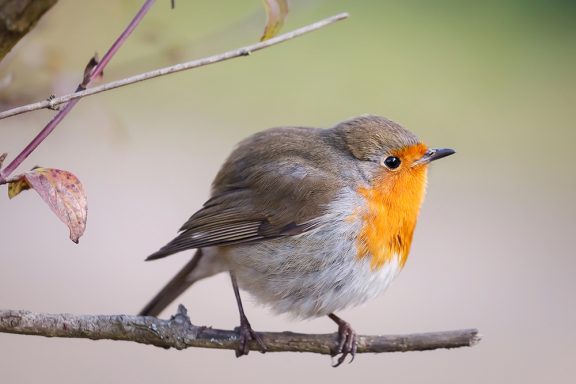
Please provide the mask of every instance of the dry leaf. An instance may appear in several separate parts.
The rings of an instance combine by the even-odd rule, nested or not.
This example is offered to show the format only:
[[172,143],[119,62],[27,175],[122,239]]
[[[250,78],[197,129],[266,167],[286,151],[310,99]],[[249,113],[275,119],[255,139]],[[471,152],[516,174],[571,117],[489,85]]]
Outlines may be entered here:
[[288,4],[287,0],[264,0],[264,4],[266,9],[267,21],[264,32],[260,40],[263,41],[271,38],[278,34],[284,23],[284,21],[289,11]]
[[84,232],[86,224],[87,214],[87,201],[85,192],[81,183],[77,177],[68,171],[39,167],[14,178],[9,182],[8,190],[9,198],[12,198],[24,190],[33,188],[49,206],[58,217],[62,221],[67,225],[70,231],[70,239],[77,244],[79,239]]

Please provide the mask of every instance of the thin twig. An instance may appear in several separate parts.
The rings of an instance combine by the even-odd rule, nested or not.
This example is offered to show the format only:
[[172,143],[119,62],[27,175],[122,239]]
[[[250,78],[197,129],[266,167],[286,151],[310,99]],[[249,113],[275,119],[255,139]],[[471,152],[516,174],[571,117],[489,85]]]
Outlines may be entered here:
[[81,98],[146,80],[211,64],[235,58],[249,55],[253,52],[281,43],[327,26],[341,20],[346,19],[349,15],[346,13],[342,13],[278,36],[262,42],[236,49],[212,56],[167,67],[140,74],[127,78],[100,85],[83,91],[30,104],[4,111],[0,113],[0,120],[5,118],[32,111],[47,108],[52,108],[58,105],[72,100]]
[[90,77],[90,81],[92,81],[98,77],[99,77],[103,70],[127,39],[129,36],[139,24],[155,2],[155,0],[146,0],[142,6],[129,24],[109,49],[96,66],[92,71]]
[[[4,169],[0,170],[0,184],[6,183],[6,178],[10,176],[13,171],[31,154],[68,114],[80,99],[75,99],[68,102],[51,120],[14,159]],[[116,40],[103,57],[101,61],[92,69],[90,75],[82,81],[77,90],[84,89],[95,79],[100,76],[104,68],[142,19],[156,0],[146,0],[136,15],[121,34]],[[48,104],[53,104],[53,99]]]
[[[183,349],[193,347],[225,349],[235,350],[238,344],[238,334],[234,331],[214,329],[208,327],[196,326],[191,323],[184,307],[180,306],[177,314],[167,321],[148,316],[45,314],[19,310],[0,310],[0,332],[7,333],[43,336],[47,337],[84,338],[95,340],[122,340],[168,348]],[[388,336],[358,336],[358,353],[369,353],[419,351],[443,348],[456,348],[473,346],[481,340],[476,328],[450,331]],[[265,342],[269,352],[308,352],[332,355],[337,345],[337,334],[304,334],[288,332],[261,332],[260,334]],[[258,346],[252,340],[251,348],[258,351]]]

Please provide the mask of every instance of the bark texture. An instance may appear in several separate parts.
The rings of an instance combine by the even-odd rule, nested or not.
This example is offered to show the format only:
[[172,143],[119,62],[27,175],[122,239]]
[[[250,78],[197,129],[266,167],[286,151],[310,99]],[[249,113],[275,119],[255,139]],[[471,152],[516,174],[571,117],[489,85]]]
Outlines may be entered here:
[[[130,341],[165,348],[183,349],[193,347],[224,349],[235,350],[238,344],[238,334],[232,330],[221,330],[192,324],[184,307],[180,306],[177,314],[166,320],[145,316],[117,315],[93,315],[47,314],[18,310],[0,310],[0,332],[50,337],[83,338],[98,340],[104,339]],[[465,347],[473,346],[481,340],[476,328],[459,330],[401,335],[373,336],[358,336],[358,353],[402,352]],[[259,332],[267,346],[269,352],[307,352],[333,355],[337,345],[337,334],[304,334],[288,332]],[[252,341],[251,349],[258,350],[258,346]]]
[[58,0],[0,0],[0,62],[17,42],[31,30],[46,11],[48,11]]

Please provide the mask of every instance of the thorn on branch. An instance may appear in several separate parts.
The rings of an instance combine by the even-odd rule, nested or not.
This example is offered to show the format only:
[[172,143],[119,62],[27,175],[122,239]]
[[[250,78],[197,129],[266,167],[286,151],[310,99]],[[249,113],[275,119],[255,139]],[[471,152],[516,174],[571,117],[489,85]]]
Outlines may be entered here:
[[176,324],[180,325],[184,324],[188,325],[193,326],[193,325],[187,313],[187,310],[184,305],[180,304],[179,305],[176,314],[172,315],[170,321],[174,322]]

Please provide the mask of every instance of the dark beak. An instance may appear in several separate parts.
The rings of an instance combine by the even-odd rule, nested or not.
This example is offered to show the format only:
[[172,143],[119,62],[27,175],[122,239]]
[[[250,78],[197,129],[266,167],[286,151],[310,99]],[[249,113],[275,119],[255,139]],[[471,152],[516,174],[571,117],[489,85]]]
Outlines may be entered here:
[[442,148],[438,149],[429,149],[423,157],[413,163],[414,165],[419,164],[427,164],[435,160],[437,160],[451,155],[455,153],[456,153],[455,150],[448,148]]

